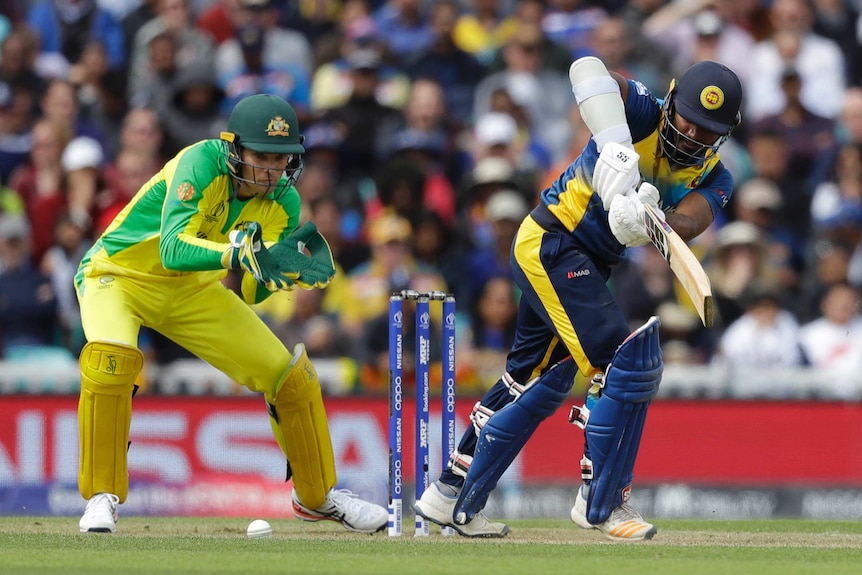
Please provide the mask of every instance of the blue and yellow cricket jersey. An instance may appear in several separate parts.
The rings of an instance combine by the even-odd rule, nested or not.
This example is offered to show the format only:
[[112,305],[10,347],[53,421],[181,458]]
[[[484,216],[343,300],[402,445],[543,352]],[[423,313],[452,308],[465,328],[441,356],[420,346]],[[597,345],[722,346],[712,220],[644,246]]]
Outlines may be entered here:
[[[733,182],[731,174],[722,164],[718,153],[711,156],[700,166],[672,169],[667,158],[660,154],[659,134],[662,101],[656,99],[643,84],[628,79],[629,88],[625,106],[626,118],[631,131],[635,149],[640,156],[639,169],[644,180],[653,184],[661,193],[661,208],[669,213],[688,193],[695,192],[704,196],[712,208],[714,215],[727,203],[732,193]],[[610,231],[607,214],[598,195],[594,193],[591,183],[594,169],[599,155],[595,142],[592,138],[581,154],[540,197],[540,206],[531,213],[539,224],[548,229],[562,225],[598,264],[613,265],[621,260],[625,247],[619,243]]]

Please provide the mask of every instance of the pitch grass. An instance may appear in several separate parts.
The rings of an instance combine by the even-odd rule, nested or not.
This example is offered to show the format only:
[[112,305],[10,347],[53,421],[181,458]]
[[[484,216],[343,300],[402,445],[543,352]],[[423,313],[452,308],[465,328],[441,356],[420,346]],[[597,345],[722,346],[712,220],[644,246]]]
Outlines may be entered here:
[[245,537],[246,519],[123,517],[118,534],[78,534],[76,518],[0,517],[0,573],[6,575],[29,574],[267,574],[479,575],[601,573],[617,575],[793,575],[802,574],[857,575],[862,572],[862,522],[824,522],[792,520],[730,522],[726,521],[658,521],[659,534],[649,542],[622,544],[607,541],[596,531],[581,531],[566,521],[512,521],[510,536],[499,540],[479,540],[442,536],[434,526],[430,538],[415,539],[408,534],[396,540],[383,534],[367,535],[351,533],[332,523],[307,524],[294,519],[271,521],[275,535],[267,540],[250,540]]

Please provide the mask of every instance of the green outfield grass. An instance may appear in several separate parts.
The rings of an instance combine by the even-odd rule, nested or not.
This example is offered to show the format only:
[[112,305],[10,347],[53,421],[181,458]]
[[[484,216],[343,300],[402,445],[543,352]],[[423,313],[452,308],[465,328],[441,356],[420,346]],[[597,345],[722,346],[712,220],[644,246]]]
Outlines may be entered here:
[[349,533],[333,523],[306,524],[296,520],[271,521],[275,535],[267,540],[248,540],[245,535],[246,519],[123,517],[120,523],[121,532],[113,535],[78,534],[76,518],[0,517],[0,574],[144,574],[157,573],[282,574],[503,575],[515,574],[702,575],[794,575],[799,574],[858,575],[862,570],[862,522],[768,521],[658,521],[659,533],[652,541],[634,544],[619,544],[606,541],[597,531],[582,531],[565,521],[511,521],[512,534],[501,540],[473,540],[457,537],[443,537],[435,527],[430,538],[416,539],[408,535],[393,540],[384,534],[368,535]]

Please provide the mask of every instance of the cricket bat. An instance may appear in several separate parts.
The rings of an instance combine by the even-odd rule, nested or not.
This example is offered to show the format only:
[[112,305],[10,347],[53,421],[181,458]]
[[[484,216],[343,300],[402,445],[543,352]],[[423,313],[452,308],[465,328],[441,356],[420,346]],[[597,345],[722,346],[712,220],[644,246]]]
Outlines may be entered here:
[[674,274],[692,301],[704,326],[712,327],[714,319],[714,305],[710,281],[699,261],[685,242],[657,213],[657,208],[645,203],[644,218],[648,235],[651,242],[667,261]]

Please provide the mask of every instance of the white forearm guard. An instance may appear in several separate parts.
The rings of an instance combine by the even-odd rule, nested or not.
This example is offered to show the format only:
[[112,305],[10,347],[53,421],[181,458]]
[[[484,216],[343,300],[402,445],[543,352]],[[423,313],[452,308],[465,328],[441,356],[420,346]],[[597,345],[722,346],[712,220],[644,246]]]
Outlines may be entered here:
[[592,134],[600,153],[606,143],[617,142],[633,150],[631,133],[626,121],[625,111],[619,85],[610,74],[602,61],[595,57],[590,56],[581,58],[572,63],[569,73],[572,90],[578,104],[582,118]]

